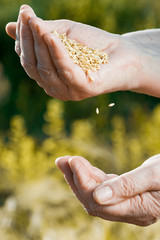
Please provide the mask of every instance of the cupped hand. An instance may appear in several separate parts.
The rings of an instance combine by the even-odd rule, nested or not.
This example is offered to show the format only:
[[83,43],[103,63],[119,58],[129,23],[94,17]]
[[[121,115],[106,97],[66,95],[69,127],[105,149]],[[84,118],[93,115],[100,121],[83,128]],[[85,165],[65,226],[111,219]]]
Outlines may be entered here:
[[112,174],[106,174],[97,168],[92,166],[88,161],[81,157],[77,156],[71,157],[72,156],[61,157],[56,160],[56,164],[64,175],[67,182],[76,196],[90,215],[99,217],[107,220],[114,221],[124,222],[142,226],[147,226],[157,221],[160,216],[160,155],[156,155],[145,162],[139,167],[127,173],[120,175],[120,176]]
[[[136,89],[139,83],[138,78],[140,66],[136,52],[133,46],[120,35],[112,34],[94,27],[79,23],[67,20],[44,21],[36,16],[32,8],[27,5],[23,5],[20,10],[17,23],[9,23],[6,27],[7,34],[15,39],[15,49],[20,58],[20,61],[27,74],[33,79],[51,96],[63,100],[78,100],[110,92],[121,90],[127,90]],[[81,67],[74,63],[67,53],[61,41],[52,33],[55,29],[59,33],[66,33],[67,37],[87,46],[100,49],[108,53],[109,57],[109,63],[101,65],[100,70],[91,73],[91,76],[94,80],[94,82],[90,81],[88,76],[84,72]]]

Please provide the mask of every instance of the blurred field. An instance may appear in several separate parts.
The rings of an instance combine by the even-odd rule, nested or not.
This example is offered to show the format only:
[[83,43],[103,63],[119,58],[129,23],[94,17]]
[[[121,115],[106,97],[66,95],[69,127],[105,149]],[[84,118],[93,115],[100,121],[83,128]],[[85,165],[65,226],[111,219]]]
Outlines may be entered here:
[[[18,10],[21,4],[26,3],[31,5],[39,16],[46,19],[56,19],[65,18],[93,25],[114,33],[120,33],[149,28],[158,28],[160,24],[160,17],[159,13],[160,1],[139,0],[136,4],[132,1],[122,0],[113,1],[109,0],[58,0],[39,1],[35,0],[26,1],[0,0],[0,134],[0,239],[9,240],[70,240],[113,240],[117,239],[122,240],[138,240],[142,239],[149,240],[159,240],[159,223],[149,227],[142,228],[126,224],[112,223],[88,216],[83,209],[66,184],[61,174],[57,169],[54,162],[57,157],[65,155],[81,155],[89,160],[93,164],[106,172],[119,174],[139,166],[144,160],[153,155],[159,153],[160,145],[160,108],[159,99],[139,94],[127,92],[114,93],[74,103],[70,102],[66,103],[50,98],[30,79],[26,75],[20,65],[19,60],[14,51],[14,41],[7,37],[4,30],[7,21],[16,21]],[[117,103],[112,109],[106,106],[111,102]],[[100,108],[100,114],[96,115],[95,108]]]

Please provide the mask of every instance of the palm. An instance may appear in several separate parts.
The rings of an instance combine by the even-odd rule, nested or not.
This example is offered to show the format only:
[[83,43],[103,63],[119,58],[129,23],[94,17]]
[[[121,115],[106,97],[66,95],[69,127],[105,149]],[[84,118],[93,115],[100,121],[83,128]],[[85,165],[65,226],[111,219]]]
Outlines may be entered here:
[[[111,92],[119,90],[124,90],[128,87],[128,83],[125,79],[130,78],[131,81],[131,75],[134,80],[133,70],[138,68],[137,57],[135,53],[134,45],[128,43],[125,38],[119,35],[109,33],[100,29],[83,24],[78,23],[69,21],[63,22],[62,20],[59,25],[57,30],[60,33],[66,32],[68,38],[73,39],[80,43],[88,46],[95,49],[97,48],[106,52],[109,56],[109,63],[107,64],[101,65],[101,69],[96,72],[92,72],[92,76],[95,81],[93,82],[88,81],[87,77],[81,68],[74,64],[70,65],[71,72],[75,77],[75,81],[77,85],[78,89],[81,89],[83,98],[90,96]],[[55,30],[55,22],[50,23],[49,30]]]

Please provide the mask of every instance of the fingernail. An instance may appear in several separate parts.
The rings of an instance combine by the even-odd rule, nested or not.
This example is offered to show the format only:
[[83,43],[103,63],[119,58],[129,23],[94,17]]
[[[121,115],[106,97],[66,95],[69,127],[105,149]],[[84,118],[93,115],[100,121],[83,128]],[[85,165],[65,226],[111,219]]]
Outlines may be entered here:
[[96,190],[95,193],[96,197],[98,201],[98,202],[103,203],[104,203],[111,199],[113,195],[113,193],[110,187],[107,186]]
[[71,157],[68,162],[71,169],[72,170],[73,170],[72,165],[72,157]]
[[58,161],[63,157],[58,157],[55,161],[56,167],[58,165]]
[[23,4],[20,8],[20,10],[21,10],[25,9],[30,7],[26,4]]

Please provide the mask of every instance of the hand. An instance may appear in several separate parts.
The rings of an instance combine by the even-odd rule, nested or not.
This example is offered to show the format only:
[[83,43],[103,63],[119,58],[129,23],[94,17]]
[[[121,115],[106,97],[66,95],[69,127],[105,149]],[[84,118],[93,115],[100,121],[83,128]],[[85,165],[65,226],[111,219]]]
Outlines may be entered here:
[[93,216],[97,216],[106,220],[124,222],[142,226],[147,226],[157,221],[160,216],[160,155],[156,155],[145,162],[139,167],[129,172],[119,176],[112,174],[106,174],[92,165],[88,161],[81,157],[76,156],[74,157],[69,156],[61,157],[56,160],[56,164],[63,173],[72,190],[89,214]]
[[[109,33],[105,31],[83,24],[67,20],[47,21],[37,18],[33,10],[28,5],[23,5],[20,9],[19,15],[17,23],[10,23],[6,26],[6,30],[9,35],[16,40],[15,49],[20,58],[21,64],[29,76],[33,79],[51,96],[63,100],[79,100],[97,95],[120,90],[131,90],[132,88],[136,89],[139,83],[138,84],[137,72],[139,72],[137,57],[135,53],[135,49],[132,49],[129,44],[126,44],[126,40],[122,36]],[[109,63],[101,66],[101,69],[96,73],[93,72],[91,76],[95,79],[94,83],[90,81],[82,69],[71,60],[60,40],[55,35],[51,33],[54,29],[59,33],[66,33],[68,37],[88,46],[92,48],[97,48],[102,49],[109,54]]]

